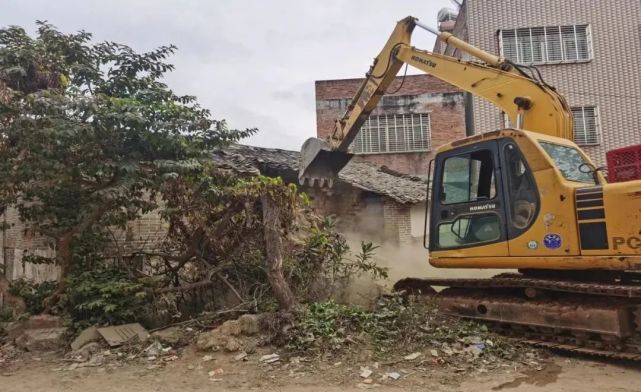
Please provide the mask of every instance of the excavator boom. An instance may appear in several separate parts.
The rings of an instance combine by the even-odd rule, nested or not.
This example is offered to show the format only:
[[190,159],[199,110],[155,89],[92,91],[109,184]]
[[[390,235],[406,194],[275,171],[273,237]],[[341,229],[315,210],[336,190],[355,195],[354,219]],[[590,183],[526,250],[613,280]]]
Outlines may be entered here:
[[[382,50],[367,73],[366,77],[354,96],[344,115],[336,121],[332,132],[327,140],[312,138],[305,142],[301,151],[301,163],[299,171],[300,183],[331,185],[340,170],[348,163],[350,158],[349,147],[357,135],[361,127],[375,108],[403,65],[407,64],[493,103],[507,114],[511,121],[520,128],[548,135],[572,139],[572,115],[563,97],[542,81],[531,77],[518,66],[506,60],[481,50],[445,32],[439,32],[420,23],[417,18],[407,17],[399,22]],[[420,50],[411,46],[411,35],[416,26],[437,34],[438,38],[483,62],[473,62]]]

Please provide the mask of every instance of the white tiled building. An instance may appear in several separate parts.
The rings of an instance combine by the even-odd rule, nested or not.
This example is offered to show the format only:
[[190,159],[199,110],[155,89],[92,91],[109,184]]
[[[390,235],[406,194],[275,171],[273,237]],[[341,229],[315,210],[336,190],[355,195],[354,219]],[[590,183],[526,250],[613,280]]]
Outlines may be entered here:
[[[569,102],[575,117],[575,141],[585,149],[598,164],[605,164],[605,152],[612,149],[641,143],[641,111],[639,107],[641,92],[641,4],[641,0],[465,0],[454,23],[450,21],[441,22],[441,27],[487,51],[500,54],[519,64],[536,65],[546,82],[556,87]],[[494,130],[505,125],[505,118],[496,107],[475,97],[472,105],[475,132],[479,133]],[[443,48],[438,42],[435,51],[457,56],[453,48]]]

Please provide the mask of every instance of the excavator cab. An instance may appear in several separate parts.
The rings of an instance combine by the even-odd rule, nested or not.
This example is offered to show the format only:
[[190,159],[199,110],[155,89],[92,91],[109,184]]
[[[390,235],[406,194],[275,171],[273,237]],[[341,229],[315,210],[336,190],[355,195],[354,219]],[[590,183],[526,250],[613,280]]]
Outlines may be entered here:
[[641,223],[641,217],[629,213],[637,210],[641,191],[641,181],[628,183],[624,186],[617,184],[607,184],[603,176],[583,151],[570,140],[522,130],[507,129],[474,136],[453,142],[440,148],[435,158],[429,210],[429,217],[426,221],[426,238],[430,252],[430,263],[435,267],[464,268],[503,268],[564,270],[606,269],[613,270],[638,269],[641,262],[641,239],[638,234]]
[[436,158],[429,229],[429,249],[434,252],[456,250],[482,246],[492,248],[487,250],[488,254],[496,256],[510,256],[508,241],[524,232],[534,223],[540,208],[540,204],[538,192],[533,174],[519,147],[512,138],[505,137],[497,139],[492,139],[463,146],[438,154]]

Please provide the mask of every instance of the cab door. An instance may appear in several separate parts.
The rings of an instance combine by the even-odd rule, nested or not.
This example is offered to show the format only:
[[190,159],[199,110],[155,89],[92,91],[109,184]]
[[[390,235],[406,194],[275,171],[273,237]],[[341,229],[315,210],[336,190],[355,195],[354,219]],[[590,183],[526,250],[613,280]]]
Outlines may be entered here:
[[503,188],[499,156],[499,141],[492,140],[440,153],[435,159],[434,182],[430,215],[429,248],[434,256],[440,256],[458,257],[508,256],[508,250]]

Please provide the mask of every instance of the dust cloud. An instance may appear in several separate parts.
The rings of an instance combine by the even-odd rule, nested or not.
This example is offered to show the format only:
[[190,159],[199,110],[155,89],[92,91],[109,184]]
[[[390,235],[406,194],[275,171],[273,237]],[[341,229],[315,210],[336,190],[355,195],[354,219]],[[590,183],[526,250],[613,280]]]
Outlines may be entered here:
[[398,245],[389,241],[377,242],[365,237],[362,233],[348,232],[343,232],[353,253],[359,253],[361,241],[372,242],[380,247],[375,250],[374,259],[378,265],[388,269],[388,280],[375,280],[370,276],[363,274],[351,281],[349,286],[337,294],[337,299],[342,302],[358,304],[364,306],[371,306],[377,297],[382,294],[391,292],[392,287],[396,281],[407,277],[426,278],[488,278],[503,272],[513,271],[502,269],[485,269],[437,268],[430,265],[428,260],[430,252],[422,246],[422,238],[416,238],[414,243]]

